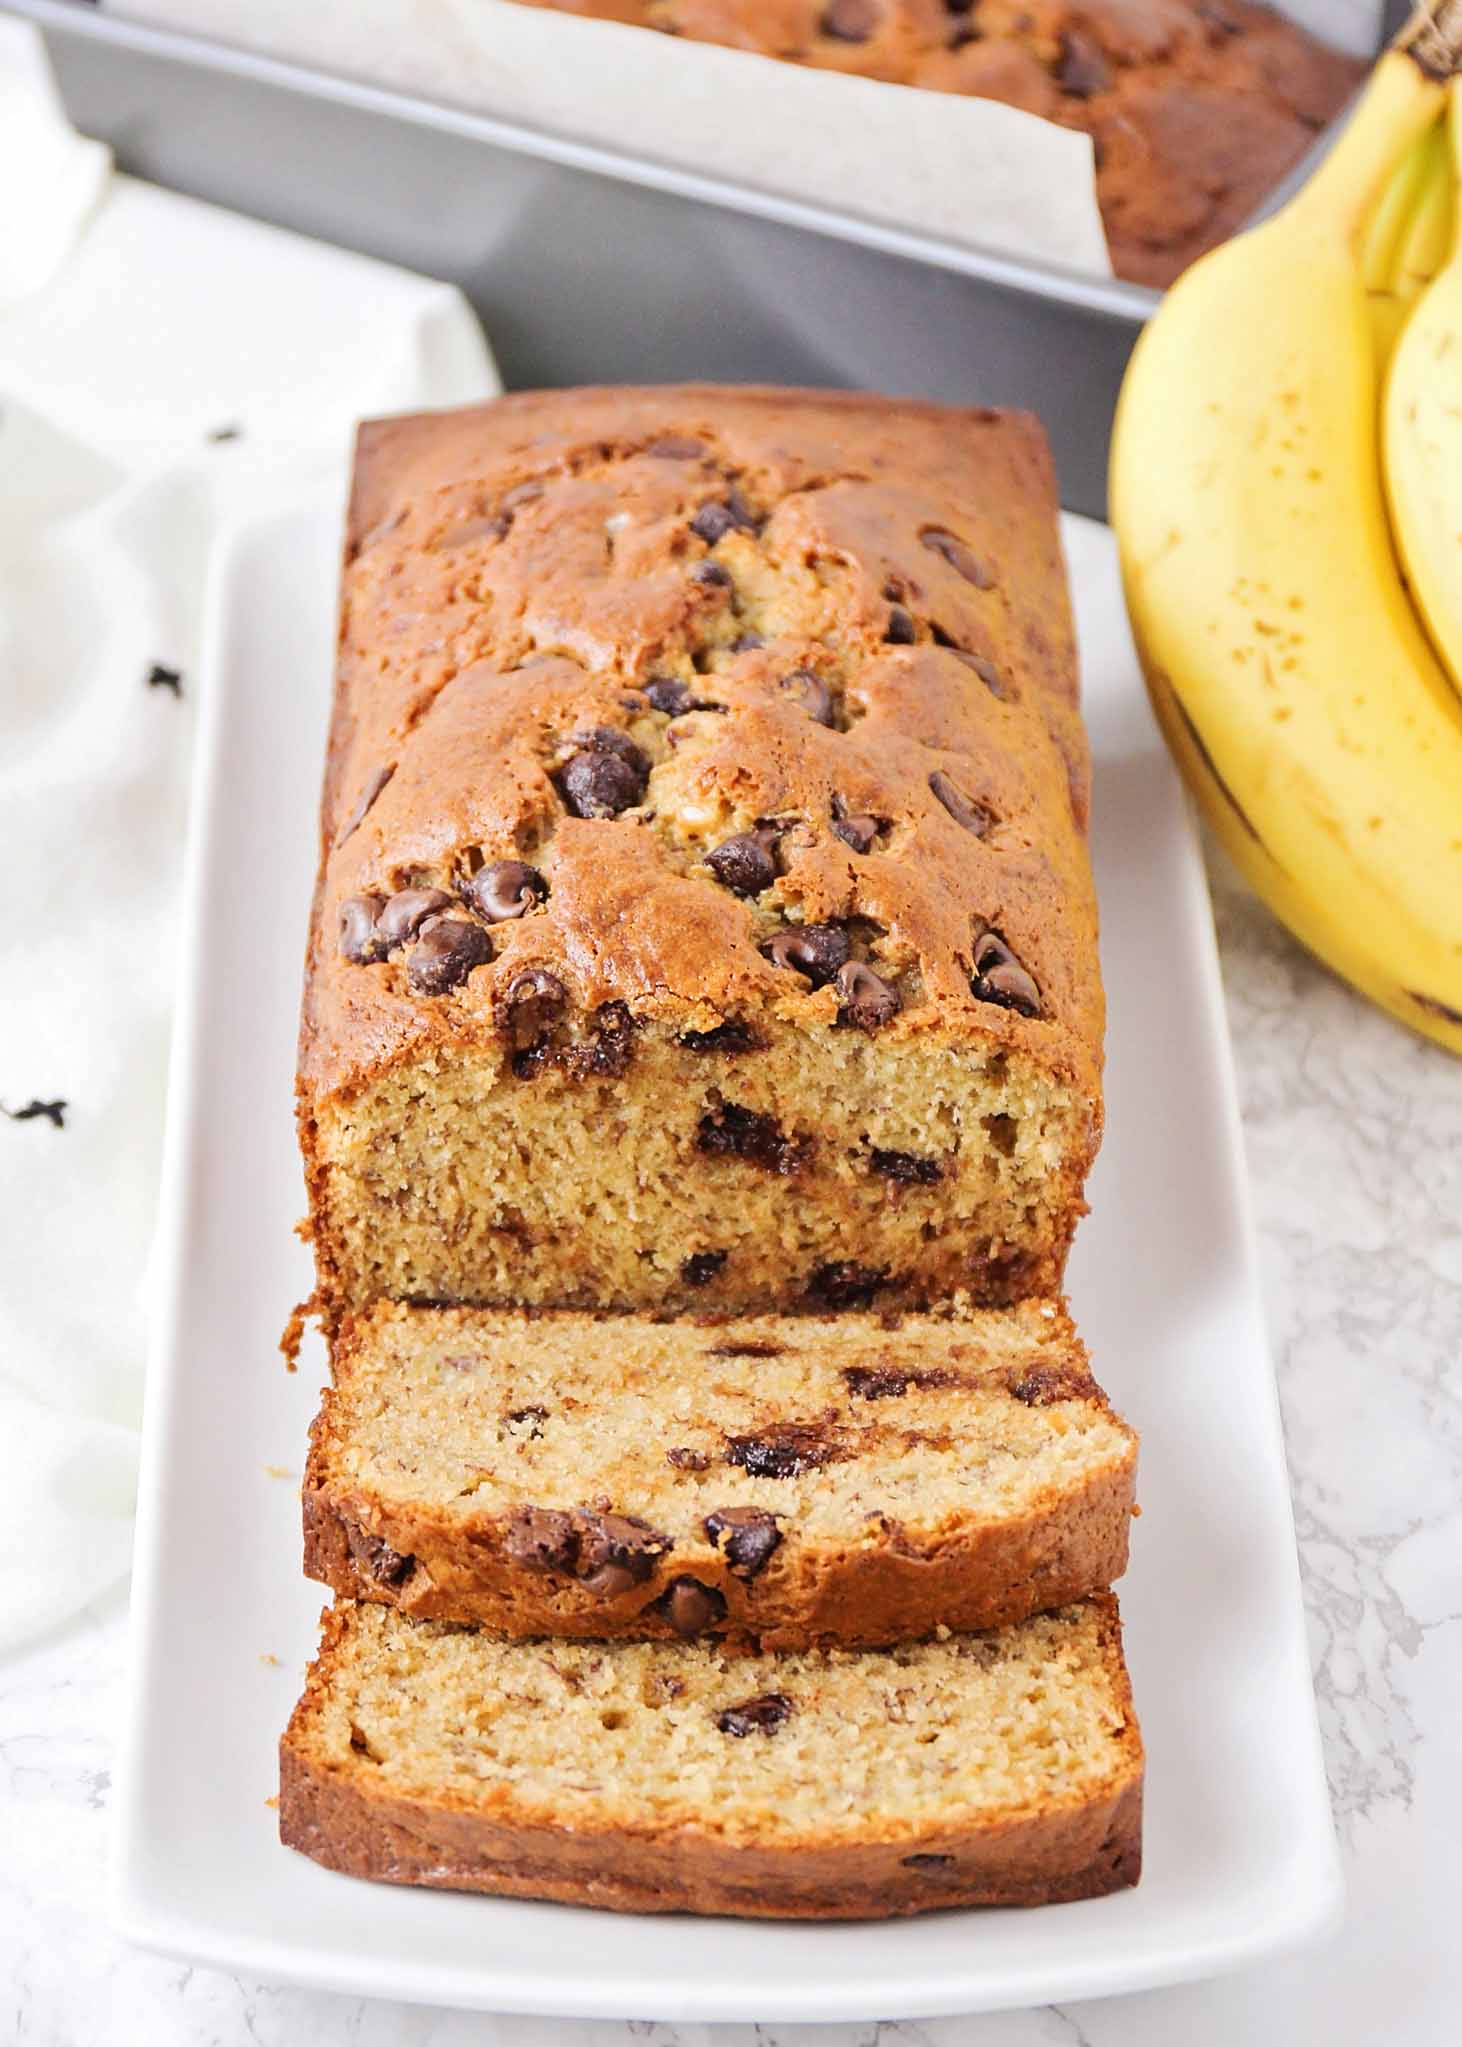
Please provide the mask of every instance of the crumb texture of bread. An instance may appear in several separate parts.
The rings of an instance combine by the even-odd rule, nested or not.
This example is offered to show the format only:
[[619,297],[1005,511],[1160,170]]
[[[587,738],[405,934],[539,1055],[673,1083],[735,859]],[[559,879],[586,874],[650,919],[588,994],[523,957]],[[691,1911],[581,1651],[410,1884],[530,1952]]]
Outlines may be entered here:
[[627,24],[869,79],[1001,101],[1093,137],[1097,192],[1116,274],[1140,283],[1164,286],[1200,254],[1243,225],[1345,104],[1365,68],[1273,10],[1250,0],[830,0],[526,0],[526,4]]
[[478,410],[367,425],[360,438],[343,591],[339,663],[301,1041],[300,1124],[326,1324],[377,1300],[721,1313],[994,1302],[1056,1292],[1100,1130],[1103,1008],[1086,837],[1089,778],[1049,451],[1030,418],[845,394],[670,387],[517,395]]
[[281,1838],[333,1868],[378,1879],[637,1909],[774,1917],[883,1917],[964,1904],[1031,1904],[1097,1895],[1137,1881],[1143,1761],[1112,1598],[1106,1594],[1003,1630],[893,1649],[740,1656],[706,1644],[497,1643],[475,1630],[406,1619],[387,1606],[342,1602],[325,1617],[322,1647],[282,1744]]
[[753,1319],[700,1325],[563,1313],[410,1309],[387,1303],[340,1335],[303,1486],[307,1570],[341,1594],[388,1602],[415,1616],[476,1623],[512,1636],[747,1637],[771,1647],[897,1642],[949,1628],[998,1626],[1108,1586],[1125,1568],[1137,1442],[1100,1394],[1071,1321],[1055,1304],[1033,1302],[956,1319],[906,1318],[891,1329],[869,1314]]

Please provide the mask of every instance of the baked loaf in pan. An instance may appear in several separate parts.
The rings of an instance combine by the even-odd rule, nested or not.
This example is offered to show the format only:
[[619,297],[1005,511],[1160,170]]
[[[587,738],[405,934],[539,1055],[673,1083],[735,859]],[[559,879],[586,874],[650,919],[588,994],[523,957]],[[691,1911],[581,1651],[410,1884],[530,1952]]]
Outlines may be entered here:
[[529,0],[529,4],[620,22],[868,78],[1001,101],[1093,136],[1098,197],[1116,273],[1147,285],[1166,285],[1193,259],[1242,226],[1348,99],[1364,68],[1264,6],[1245,0]]
[[763,1318],[704,1326],[560,1313],[416,1310],[388,1305],[346,1327],[334,1350],[334,1380],[315,1425],[303,1492],[307,1571],[341,1593],[387,1602],[413,1615],[479,1623],[512,1636],[754,1637],[767,1647],[891,1643],[935,1631],[1000,1626],[1106,1586],[1125,1569],[1137,1444],[1094,1385],[1083,1348],[1063,1310],[1037,1302],[954,1321],[910,1317],[890,1330],[870,1316]]
[[325,1326],[379,1299],[717,1313],[997,1302],[1056,1292],[1099,1131],[1102,1006],[1086,831],[1088,772],[1049,452],[1030,417],[839,394],[692,387],[519,395],[476,410],[362,428],[350,514],[339,659],[302,1027],[300,1120]]
[[325,1617],[323,1644],[282,1744],[280,1826],[283,1840],[337,1871],[384,1880],[643,1911],[677,1910],[756,1917],[874,1919],[963,1904],[1029,1905],[1094,1896],[1137,1881],[1143,1756],[1122,1658],[1116,1602],[1101,1596],[1004,1630],[887,1650],[744,1656],[705,1644],[506,1643],[444,1623],[410,1621],[386,1606],[343,1602]]

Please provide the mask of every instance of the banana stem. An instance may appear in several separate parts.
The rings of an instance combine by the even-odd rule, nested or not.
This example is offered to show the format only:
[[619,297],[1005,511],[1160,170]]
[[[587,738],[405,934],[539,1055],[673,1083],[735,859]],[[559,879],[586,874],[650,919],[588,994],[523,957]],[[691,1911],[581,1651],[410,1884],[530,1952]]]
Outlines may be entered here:
[[[1423,133],[1442,113],[1447,99],[1443,85],[1396,48],[1381,57],[1339,139],[1285,211],[1315,217],[1315,225],[1332,237],[1337,229],[1350,241],[1358,238],[1394,170]],[[1462,25],[1462,0],[1455,0],[1458,22]]]
[[1462,70],[1462,0],[1420,0],[1412,16],[1395,39],[1392,49],[1406,54],[1431,80],[1444,81]]

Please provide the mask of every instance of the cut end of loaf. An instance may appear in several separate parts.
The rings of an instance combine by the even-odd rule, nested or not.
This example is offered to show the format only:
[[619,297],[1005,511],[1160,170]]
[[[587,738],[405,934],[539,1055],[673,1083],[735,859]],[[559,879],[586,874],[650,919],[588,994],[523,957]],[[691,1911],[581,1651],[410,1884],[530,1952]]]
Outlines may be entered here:
[[344,1603],[326,1618],[324,1644],[282,1745],[281,1834],[287,1844],[351,1875],[642,1910],[685,1910],[753,1916],[883,1917],[963,1904],[1032,1904],[1095,1895],[1136,1881],[1143,1753],[1122,1658],[1115,1601],[1102,1596],[1002,1631],[891,1650],[746,1657],[700,1646],[494,1643],[475,1630],[407,1621],[387,1608]]

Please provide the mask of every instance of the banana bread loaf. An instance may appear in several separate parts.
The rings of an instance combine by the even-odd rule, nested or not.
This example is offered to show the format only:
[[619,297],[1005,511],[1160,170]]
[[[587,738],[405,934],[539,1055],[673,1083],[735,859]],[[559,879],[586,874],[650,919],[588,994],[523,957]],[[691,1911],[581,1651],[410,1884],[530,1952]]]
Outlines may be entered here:
[[1115,269],[1122,277],[1159,286],[1244,223],[1345,102],[1364,68],[1264,6],[1245,0],[527,0],[527,4],[624,23],[868,78],[1001,101],[1093,136],[1098,196]]
[[533,1897],[619,1909],[796,1918],[876,1918],[972,1904],[1029,1905],[1095,1896],[1137,1881],[1143,1754],[1122,1657],[1115,1601],[1105,1595],[1005,1630],[888,1650],[740,1656],[706,1644],[499,1643],[474,1630],[408,1619],[386,1606],[343,1602],[325,1617],[323,1645],[281,1746],[280,1837],[333,1870],[380,1880]]
[[301,1035],[300,1122],[326,1328],[377,1300],[728,1312],[1001,1301],[1056,1292],[1099,1130],[1102,1005],[1086,827],[1088,772],[1049,452],[1032,418],[844,394],[688,387],[517,395],[473,411],[376,423],[362,429],[349,523],[336,690]]
[[755,1637],[764,1647],[893,1643],[935,1631],[999,1626],[1107,1586],[1125,1567],[1137,1444],[1094,1385],[1082,1345],[1063,1309],[1034,1302],[957,1321],[909,1317],[891,1330],[871,1316],[760,1318],[701,1326],[567,1313],[415,1309],[389,1304],[346,1326],[333,1351],[334,1377],[313,1431],[304,1489],[306,1570],[342,1594],[384,1600],[415,1616],[481,1623],[508,1635],[691,1637],[705,1633]]

